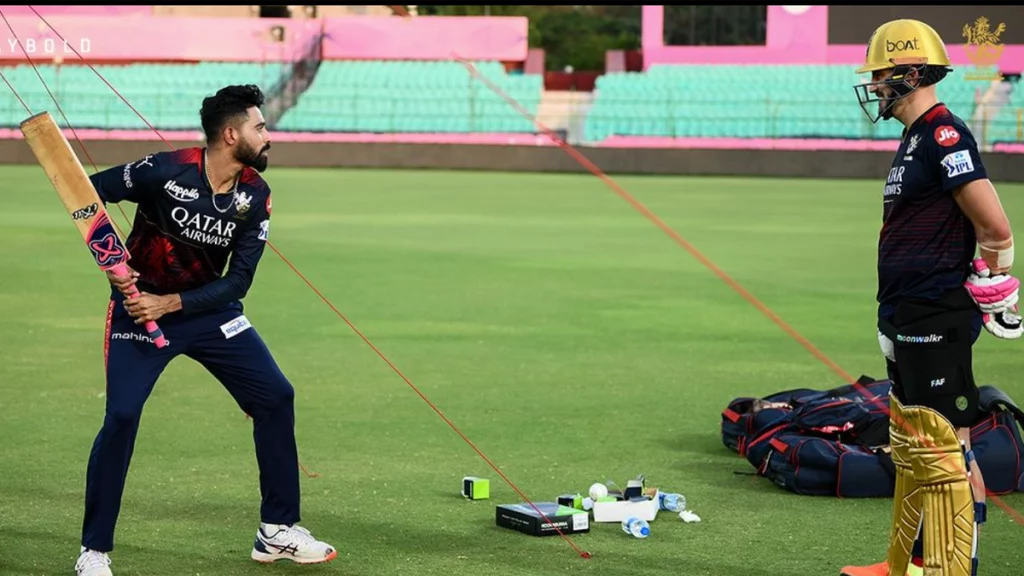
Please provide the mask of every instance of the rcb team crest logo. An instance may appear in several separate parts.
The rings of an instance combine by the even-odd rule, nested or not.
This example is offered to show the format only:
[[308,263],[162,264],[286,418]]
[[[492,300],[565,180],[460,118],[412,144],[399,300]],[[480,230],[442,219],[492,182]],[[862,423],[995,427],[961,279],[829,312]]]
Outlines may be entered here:
[[1005,23],[1000,23],[993,32],[989,20],[985,17],[978,17],[973,26],[965,24],[962,35],[967,41],[965,48],[968,58],[975,64],[975,68],[965,73],[964,80],[978,80],[985,81],[1002,80],[1003,76],[999,71],[997,65],[1005,47],[1001,42],[1000,36],[1006,29]]
[[243,190],[235,193],[236,216],[240,217],[244,217],[251,207],[252,196],[246,194]]
[[916,134],[911,137],[906,152],[907,154],[911,154],[916,148],[920,142],[920,136]]

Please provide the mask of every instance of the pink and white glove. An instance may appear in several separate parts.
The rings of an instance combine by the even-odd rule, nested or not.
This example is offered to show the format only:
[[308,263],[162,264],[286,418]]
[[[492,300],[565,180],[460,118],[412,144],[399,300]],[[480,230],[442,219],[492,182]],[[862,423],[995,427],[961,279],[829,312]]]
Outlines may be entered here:
[[1014,311],[1019,298],[1020,280],[1007,274],[992,275],[990,269],[983,259],[977,258],[972,263],[974,272],[969,275],[965,287],[983,314],[995,314],[1007,311]]
[[1002,339],[1019,339],[1024,333],[1024,326],[1022,326],[1022,318],[1019,314],[1015,305],[1012,309],[992,314],[985,313],[982,315],[985,329],[990,333],[995,336]]
[[1024,327],[1017,305],[1019,297],[1019,280],[1006,274],[992,275],[990,269],[983,259],[978,258],[972,262],[973,272],[964,285],[983,314],[983,321],[985,329],[996,337],[1003,339],[1019,339],[1024,333]]

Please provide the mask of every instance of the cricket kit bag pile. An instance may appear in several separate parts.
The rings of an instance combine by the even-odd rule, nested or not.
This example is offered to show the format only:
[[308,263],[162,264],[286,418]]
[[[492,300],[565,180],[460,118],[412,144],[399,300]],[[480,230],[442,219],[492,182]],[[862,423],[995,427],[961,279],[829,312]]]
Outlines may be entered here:
[[[890,381],[862,376],[857,383],[829,390],[794,389],[759,398],[744,397],[733,400],[722,413],[722,437],[725,445],[746,459],[755,469],[755,473],[796,494],[830,496],[845,498],[892,497],[895,484],[895,472],[888,446],[889,422],[888,413]],[[1024,446],[1020,426],[1024,426],[1024,413],[1005,393],[993,386],[981,386],[981,403],[985,416],[971,429],[971,443],[988,490],[997,495],[1024,491]]]

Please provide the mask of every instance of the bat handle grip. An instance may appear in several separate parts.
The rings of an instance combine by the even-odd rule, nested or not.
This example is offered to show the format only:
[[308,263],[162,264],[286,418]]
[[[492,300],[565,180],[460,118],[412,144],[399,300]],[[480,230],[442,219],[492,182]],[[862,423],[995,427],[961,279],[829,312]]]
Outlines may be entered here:
[[[158,348],[162,348],[167,347],[168,343],[162,331],[155,321],[149,321],[144,325],[152,341]],[[128,276],[129,273],[126,264],[122,263],[110,268],[115,275],[122,276]],[[134,285],[129,288],[128,298],[137,298],[139,295],[138,289]]]

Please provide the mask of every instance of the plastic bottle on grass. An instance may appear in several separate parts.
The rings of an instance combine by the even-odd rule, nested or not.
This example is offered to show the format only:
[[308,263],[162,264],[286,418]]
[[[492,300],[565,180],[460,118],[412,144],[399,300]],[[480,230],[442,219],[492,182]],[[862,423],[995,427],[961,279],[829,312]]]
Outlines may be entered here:
[[637,538],[645,538],[649,536],[650,530],[648,522],[640,518],[634,516],[626,519],[622,522],[622,527],[623,531]]
[[664,511],[674,512],[676,513],[684,511],[686,508],[686,500],[683,495],[674,493],[659,493],[658,497],[659,503],[659,508]]

